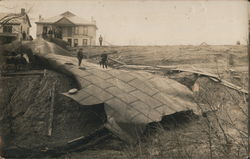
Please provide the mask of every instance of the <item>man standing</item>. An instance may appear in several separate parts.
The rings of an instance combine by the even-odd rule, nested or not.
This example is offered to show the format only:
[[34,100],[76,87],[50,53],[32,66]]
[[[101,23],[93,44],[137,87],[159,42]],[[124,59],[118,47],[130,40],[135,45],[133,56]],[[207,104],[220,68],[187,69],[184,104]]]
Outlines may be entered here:
[[78,62],[79,68],[80,66],[83,58],[83,54],[82,49],[81,47],[77,53]]
[[101,35],[100,34],[99,41],[101,47],[102,45],[102,43],[103,39]]
[[23,40],[26,40],[26,32],[24,31],[23,30],[22,35]]
[[104,50],[104,53],[101,54],[101,61],[98,63],[100,63],[100,67],[101,65],[104,69],[104,66],[107,70],[108,60],[108,56]]

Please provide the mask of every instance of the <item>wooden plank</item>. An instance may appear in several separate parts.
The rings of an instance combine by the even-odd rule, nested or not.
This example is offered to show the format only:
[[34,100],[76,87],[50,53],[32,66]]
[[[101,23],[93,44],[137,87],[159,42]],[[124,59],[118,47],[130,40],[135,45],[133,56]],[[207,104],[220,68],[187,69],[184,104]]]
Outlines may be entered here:
[[227,81],[223,80],[221,82],[222,86],[223,85],[230,88],[238,91],[243,93],[248,94],[248,91],[244,89],[243,88],[233,84]]
[[108,57],[109,60],[113,61],[122,65],[126,65],[126,63],[122,62],[112,58]]
[[205,72],[203,72],[199,70],[195,71],[186,69],[171,69],[173,70],[187,72],[195,73],[196,74],[203,75],[208,77],[214,81],[219,83],[227,87],[235,90],[240,92],[248,94],[248,91],[244,89],[243,88],[236,85],[225,80],[218,78],[220,77],[216,75],[211,73]]
[[119,67],[123,68],[134,69],[139,70],[137,69],[141,70],[150,69],[154,69],[155,70],[160,68],[158,68],[153,66],[139,65],[123,65]]
[[76,138],[67,142],[69,144],[73,142],[75,142],[81,140],[85,138],[85,136],[81,136],[81,137]]
[[52,134],[53,119],[54,109],[55,95],[55,90],[56,82],[54,82],[52,87],[51,94],[51,102],[49,115],[48,130],[48,136],[51,136]]
[[220,81],[221,79],[216,75],[211,73],[199,71],[197,70],[196,72],[196,70],[182,69],[176,68],[178,69],[172,69],[170,70],[176,71],[187,72],[194,73],[200,75],[202,75],[215,78]]
[[2,72],[2,76],[22,76],[37,75],[44,75],[44,71],[33,71],[31,72],[11,72],[7,73],[9,72],[3,73]]
[[156,70],[160,68],[163,69],[167,69],[172,71],[187,72],[194,73],[194,74],[206,76],[213,80],[213,81],[218,82],[223,85],[227,87],[238,91],[244,93],[248,94],[248,91],[238,86],[220,78],[220,77],[214,74],[207,72],[204,71],[200,69],[193,67],[193,69],[189,69],[179,68],[175,66],[157,66],[155,67],[151,66],[133,65],[124,65],[121,67],[125,67],[131,69],[154,69]]

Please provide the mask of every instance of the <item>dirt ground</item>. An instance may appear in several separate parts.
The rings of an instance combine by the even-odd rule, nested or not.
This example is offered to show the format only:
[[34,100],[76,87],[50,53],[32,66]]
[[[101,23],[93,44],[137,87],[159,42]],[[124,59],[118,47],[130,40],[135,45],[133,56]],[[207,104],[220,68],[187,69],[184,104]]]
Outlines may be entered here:
[[[97,114],[99,110],[94,110],[96,107],[82,107],[77,103],[70,99],[60,94],[61,93],[66,92],[70,89],[77,88],[75,81],[68,77],[59,73],[47,70],[39,70],[40,74],[32,75],[36,71],[28,71],[29,75],[6,76],[0,77],[0,82],[1,88],[0,99],[0,134],[4,139],[4,146],[10,153],[13,149],[17,148],[25,150],[36,147],[38,149],[46,150],[46,148],[52,149],[58,146],[67,145],[68,141],[75,139],[81,136],[87,136],[92,133],[102,125],[104,121],[100,120],[101,114]],[[52,118],[50,115],[52,99],[53,87],[55,88],[54,96],[53,113]],[[52,123],[52,135],[48,136],[50,120]],[[15,149],[12,154],[13,158],[15,155]]]

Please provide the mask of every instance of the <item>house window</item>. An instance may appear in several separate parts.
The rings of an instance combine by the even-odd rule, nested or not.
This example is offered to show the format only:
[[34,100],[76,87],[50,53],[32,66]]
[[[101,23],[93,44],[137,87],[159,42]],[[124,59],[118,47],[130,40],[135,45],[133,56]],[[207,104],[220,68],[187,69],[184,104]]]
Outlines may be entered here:
[[88,40],[87,39],[83,39],[83,46],[87,46],[87,42]]
[[47,33],[48,28],[46,27],[48,26],[43,26],[43,31]]
[[72,36],[72,32],[73,28],[72,27],[68,27],[67,30],[67,36],[70,37]]
[[69,38],[68,40],[67,38],[69,46],[72,46],[72,39]]
[[78,39],[74,39],[74,47],[77,47],[78,45]]
[[75,29],[75,34],[78,35],[79,33],[79,27],[75,27],[74,31]]
[[10,25],[4,25],[3,28],[3,32],[7,33],[5,32],[9,33],[12,33],[12,26]]
[[88,29],[89,28],[85,27],[83,29],[83,35],[88,35]]

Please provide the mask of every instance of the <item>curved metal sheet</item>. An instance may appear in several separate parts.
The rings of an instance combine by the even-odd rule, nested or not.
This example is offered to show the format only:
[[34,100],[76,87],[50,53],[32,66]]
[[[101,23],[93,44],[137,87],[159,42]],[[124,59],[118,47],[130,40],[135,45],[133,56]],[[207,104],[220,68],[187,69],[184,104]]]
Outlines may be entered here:
[[[62,94],[70,98],[71,98],[82,105],[94,105],[104,103],[106,114],[108,118],[107,127],[112,131],[117,133],[120,137],[129,136],[132,138],[139,131],[132,132],[121,125],[140,125],[141,130],[147,124],[151,122],[160,121],[164,115],[169,115],[177,112],[191,110],[197,113],[197,106],[193,101],[193,94],[188,88],[174,80],[145,72],[141,71],[136,71],[118,70],[110,68],[106,69],[103,69],[98,65],[84,61],[82,63],[83,68],[78,68],[77,63],[77,59],[72,57],[64,56],[53,54],[44,54],[40,52],[38,56],[47,60],[51,66],[55,69],[69,73],[76,77],[82,88],[75,94],[69,94],[66,92]],[[125,140],[132,141],[129,137]]]

